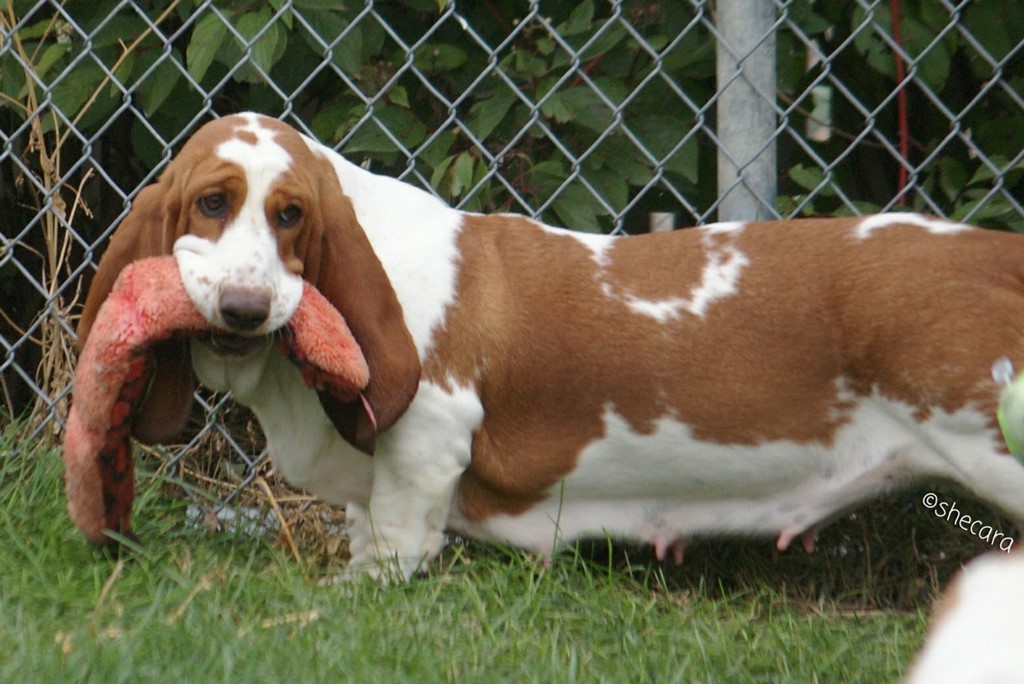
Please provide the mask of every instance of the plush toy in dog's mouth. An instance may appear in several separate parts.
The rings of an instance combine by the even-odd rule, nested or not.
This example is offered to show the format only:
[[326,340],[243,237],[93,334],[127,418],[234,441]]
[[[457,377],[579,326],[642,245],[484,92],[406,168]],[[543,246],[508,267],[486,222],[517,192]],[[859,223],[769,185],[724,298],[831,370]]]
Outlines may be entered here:
[[283,355],[296,365],[305,383],[345,403],[358,403],[374,423],[372,410],[362,393],[370,379],[365,358],[340,313],[311,285],[306,282],[300,304],[286,325],[273,334],[250,337],[214,331],[187,295],[173,256],[141,260],[125,267],[99,312],[78,362],[64,440],[64,455],[69,514],[76,527],[92,542],[105,545],[119,535],[131,538],[130,516],[134,493],[134,462],[130,437],[132,423],[147,393],[155,368],[153,345],[172,338],[197,337],[228,353],[242,356],[273,340]]

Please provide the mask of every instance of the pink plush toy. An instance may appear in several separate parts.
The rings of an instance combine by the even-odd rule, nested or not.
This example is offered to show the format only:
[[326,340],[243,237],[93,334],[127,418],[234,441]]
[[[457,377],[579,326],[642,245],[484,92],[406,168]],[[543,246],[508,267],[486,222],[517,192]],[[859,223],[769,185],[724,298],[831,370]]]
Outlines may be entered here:
[[[93,544],[109,543],[108,530],[130,537],[130,514],[134,493],[131,430],[133,415],[145,394],[155,366],[149,349],[154,343],[174,337],[199,335],[212,329],[192,303],[183,286],[174,257],[168,256],[139,260],[124,268],[106,301],[102,305],[78,363],[64,443],[64,454],[69,515],[76,526]],[[298,308],[284,330],[275,336],[280,350],[299,368],[306,383],[345,402],[357,401],[369,380],[368,366],[342,315],[308,282]]]

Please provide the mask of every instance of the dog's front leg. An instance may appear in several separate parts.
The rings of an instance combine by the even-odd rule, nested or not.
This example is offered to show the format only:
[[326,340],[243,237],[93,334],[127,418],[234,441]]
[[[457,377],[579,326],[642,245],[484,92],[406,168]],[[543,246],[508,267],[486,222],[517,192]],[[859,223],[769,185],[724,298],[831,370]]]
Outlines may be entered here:
[[483,410],[475,392],[459,389],[451,390],[424,381],[407,412],[397,424],[379,438],[373,461],[373,482],[368,508],[349,505],[351,570],[388,580],[406,579],[440,552],[454,492],[458,479],[469,464],[473,432],[482,420]]

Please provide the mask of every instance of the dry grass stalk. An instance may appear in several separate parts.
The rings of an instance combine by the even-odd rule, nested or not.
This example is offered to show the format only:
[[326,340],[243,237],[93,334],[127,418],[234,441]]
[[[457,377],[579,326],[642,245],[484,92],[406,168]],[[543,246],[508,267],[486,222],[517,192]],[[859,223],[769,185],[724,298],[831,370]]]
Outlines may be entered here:
[[[34,380],[42,392],[25,424],[28,428],[44,422],[47,426],[46,437],[55,442],[59,428],[57,421],[50,420],[54,414],[66,416],[68,405],[65,390],[71,382],[76,355],[73,341],[63,322],[69,321],[82,296],[80,286],[66,292],[63,288],[73,269],[69,259],[74,237],[70,229],[79,211],[91,215],[82,197],[82,189],[92,176],[91,170],[85,172],[76,188],[67,182],[63,173],[62,155],[72,130],[93,105],[114,73],[154,29],[148,28],[128,45],[123,45],[120,57],[76,114],[71,125],[62,131],[59,118],[49,102],[41,103],[36,66],[41,58],[42,47],[60,30],[60,14],[55,12],[39,41],[36,51],[30,54],[14,27],[20,22],[12,0],[7,0],[5,12],[0,12],[0,27],[7,35],[24,71],[25,93],[22,102],[0,94],[4,102],[20,111],[30,123],[25,155],[36,162],[24,164],[26,169],[33,169],[31,187],[38,188],[36,195],[37,209],[42,215],[44,249],[40,279],[47,296],[47,304],[37,335],[29,340],[41,348],[41,358]],[[173,0],[153,24],[160,25],[176,8],[182,0]],[[1,386],[9,412],[13,415],[14,409],[7,386]],[[52,124],[52,132],[44,130],[43,122],[48,113]],[[6,316],[6,321],[18,330],[17,325]],[[5,245],[5,249],[13,249],[14,245]]]

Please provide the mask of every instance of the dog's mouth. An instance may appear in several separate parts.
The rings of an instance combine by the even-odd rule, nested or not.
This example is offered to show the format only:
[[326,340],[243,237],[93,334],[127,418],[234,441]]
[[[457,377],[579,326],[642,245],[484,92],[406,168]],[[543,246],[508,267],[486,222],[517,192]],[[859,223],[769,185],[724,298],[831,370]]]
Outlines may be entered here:
[[244,357],[253,353],[262,346],[269,339],[270,335],[243,335],[220,330],[212,330],[200,338],[203,343],[215,353],[221,356]]

